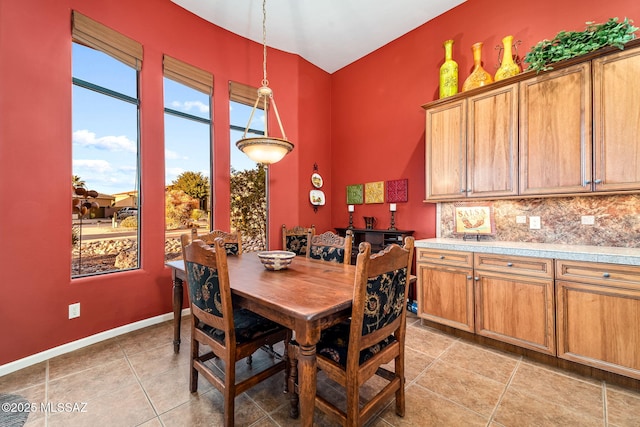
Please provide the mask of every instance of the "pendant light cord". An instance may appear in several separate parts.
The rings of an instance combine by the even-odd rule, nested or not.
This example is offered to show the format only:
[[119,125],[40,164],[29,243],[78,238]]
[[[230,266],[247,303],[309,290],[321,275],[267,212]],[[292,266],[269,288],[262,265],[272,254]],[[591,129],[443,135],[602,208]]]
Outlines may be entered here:
[[266,32],[266,0],[263,0],[263,75],[262,86],[268,86],[267,71],[266,65],[267,63],[267,55]]

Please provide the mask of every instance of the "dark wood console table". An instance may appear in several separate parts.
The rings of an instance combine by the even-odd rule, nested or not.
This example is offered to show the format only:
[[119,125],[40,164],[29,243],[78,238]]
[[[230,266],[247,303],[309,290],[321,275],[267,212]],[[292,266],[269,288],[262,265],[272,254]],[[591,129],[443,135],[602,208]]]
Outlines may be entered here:
[[[390,244],[395,243],[402,246],[405,237],[413,235],[414,230],[363,229],[355,228],[351,230],[354,235],[351,258],[351,264],[355,264],[358,251],[358,247],[361,242],[369,242],[371,245],[372,253],[380,251]],[[345,227],[346,228],[335,228],[337,232],[340,236],[346,236],[346,231],[350,229]]]

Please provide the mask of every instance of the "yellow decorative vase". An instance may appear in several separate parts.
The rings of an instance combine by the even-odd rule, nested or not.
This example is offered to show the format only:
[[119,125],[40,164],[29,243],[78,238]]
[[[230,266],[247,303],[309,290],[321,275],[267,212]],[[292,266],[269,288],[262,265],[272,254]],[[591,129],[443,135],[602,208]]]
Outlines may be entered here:
[[503,55],[502,59],[501,64],[495,75],[494,80],[497,81],[505,79],[509,77],[514,76],[520,73],[520,69],[519,65],[514,62],[512,54],[512,50],[513,36],[509,35],[502,39],[503,47]]
[[479,42],[472,45],[472,49],[474,62],[474,67],[471,74],[467,78],[464,83],[462,88],[462,92],[489,84],[493,82],[493,78],[482,66],[482,49],[483,43]]
[[445,60],[440,68],[439,83],[439,97],[444,98],[458,93],[458,65],[452,58],[452,46],[454,42],[453,40],[448,40],[443,43],[445,50]]

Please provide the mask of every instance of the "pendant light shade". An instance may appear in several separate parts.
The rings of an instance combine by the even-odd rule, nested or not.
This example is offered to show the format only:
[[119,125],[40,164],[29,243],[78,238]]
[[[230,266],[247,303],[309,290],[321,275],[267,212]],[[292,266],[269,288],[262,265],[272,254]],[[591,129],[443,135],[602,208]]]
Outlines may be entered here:
[[[267,164],[272,164],[279,161],[294,148],[293,144],[287,140],[276,105],[272,90],[268,86],[266,63],[267,52],[266,37],[266,0],[263,0],[263,76],[262,85],[257,92],[258,96],[254,105],[242,138],[236,142],[236,146],[248,156],[252,160],[258,163]],[[263,136],[253,137],[246,137],[253,118],[254,113],[261,101],[266,115],[268,111],[268,105],[272,105],[280,130],[282,134],[282,138],[270,137],[268,131],[268,120],[265,120],[265,128]]]

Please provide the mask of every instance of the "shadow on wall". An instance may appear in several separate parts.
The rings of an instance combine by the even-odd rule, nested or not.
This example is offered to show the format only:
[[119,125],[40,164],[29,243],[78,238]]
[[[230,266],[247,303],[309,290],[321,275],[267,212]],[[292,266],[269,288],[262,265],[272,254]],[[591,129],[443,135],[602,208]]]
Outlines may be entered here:
[[[493,205],[496,234],[486,240],[605,246],[624,247],[640,247],[640,195],[622,195],[618,196],[607,196],[506,200],[495,200],[487,203]],[[462,238],[455,233],[454,208],[459,203],[441,203],[440,238]],[[538,231],[529,229],[529,222],[522,224],[516,223],[516,216],[539,216],[541,221],[541,227]],[[594,216],[594,225],[582,225],[582,216]]]

